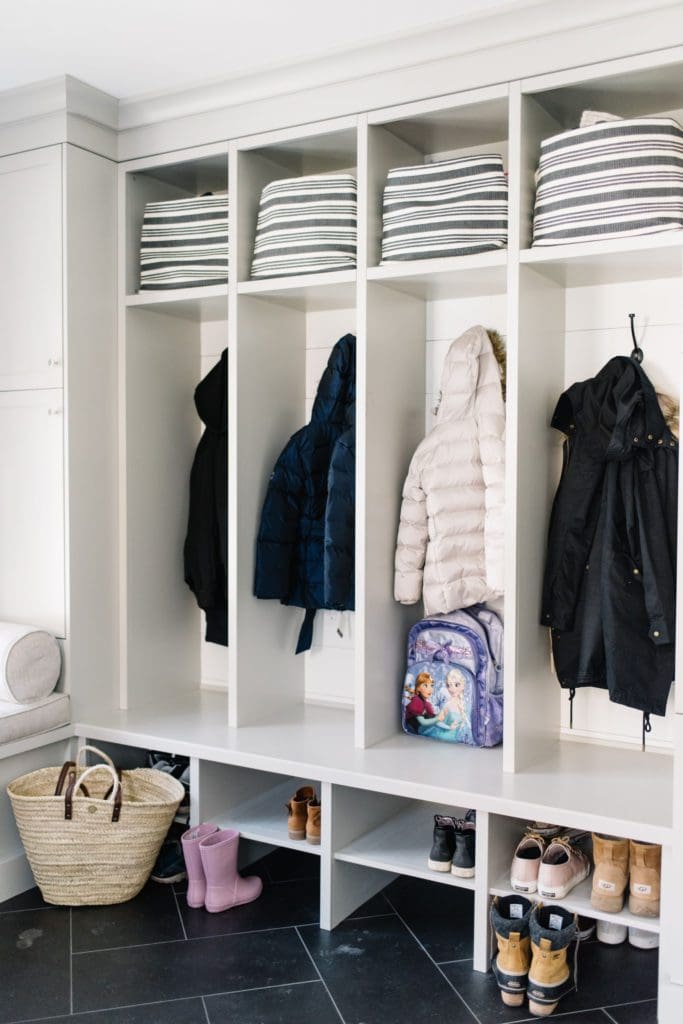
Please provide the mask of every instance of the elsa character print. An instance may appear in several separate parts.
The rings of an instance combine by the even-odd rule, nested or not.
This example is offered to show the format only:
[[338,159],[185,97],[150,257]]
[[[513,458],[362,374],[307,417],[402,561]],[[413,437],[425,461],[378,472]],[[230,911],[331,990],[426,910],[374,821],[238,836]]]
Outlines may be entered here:
[[432,724],[425,734],[448,742],[473,743],[473,737],[470,720],[468,714],[468,678],[465,670],[461,668],[451,668],[448,673],[445,682],[446,696],[440,710],[443,717]]

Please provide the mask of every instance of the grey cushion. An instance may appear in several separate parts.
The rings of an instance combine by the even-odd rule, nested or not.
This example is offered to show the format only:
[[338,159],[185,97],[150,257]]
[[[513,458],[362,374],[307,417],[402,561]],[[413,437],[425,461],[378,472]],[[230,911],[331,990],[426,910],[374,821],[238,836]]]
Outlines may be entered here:
[[47,698],[56,688],[61,672],[61,652],[58,642],[51,634],[35,627],[0,621],[0,701],[28,704]]

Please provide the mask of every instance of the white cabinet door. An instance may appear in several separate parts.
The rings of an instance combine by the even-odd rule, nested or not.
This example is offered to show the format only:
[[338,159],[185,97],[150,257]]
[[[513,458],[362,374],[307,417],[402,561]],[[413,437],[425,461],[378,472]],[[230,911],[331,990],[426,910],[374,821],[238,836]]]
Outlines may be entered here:
[[61,147],[54,146],[0,159],[0,342],[0,391],[20,389],[62,387],[62,174]]
[[42,626],[62,638],[65,634],[65,560],[63,436],[64,425],[63,391],[54,390],[0,392],[0,619]]

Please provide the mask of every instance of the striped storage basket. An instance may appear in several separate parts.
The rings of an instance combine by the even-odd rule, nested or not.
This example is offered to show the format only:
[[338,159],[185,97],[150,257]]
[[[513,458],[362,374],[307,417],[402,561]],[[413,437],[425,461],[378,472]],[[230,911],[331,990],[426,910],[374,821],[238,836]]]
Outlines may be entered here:
[[384,194],[383,209],[382,263],[480,253],[505,247],[507,242],[508,188],[501,155],[490,154],[472,156],[389,170]]
[[357,183],[352,174],[336,173],[278,180],[267,185],[262,192],[258,215],[251,273],[253,278],[265,278],[355,268],[357,241]]
[[543,141],[536,179],[537,187],[534,216],[533,245],[551,245],[677,230],[683,227],[683,128],[671,118],[639,118],[598,124],[561,133]]
[[193,287],[227,283],[228,277],[228,195],[210,195],[179,200],[148,203],[145,208],[141,237],[140,270],[140,290],[156,290]]

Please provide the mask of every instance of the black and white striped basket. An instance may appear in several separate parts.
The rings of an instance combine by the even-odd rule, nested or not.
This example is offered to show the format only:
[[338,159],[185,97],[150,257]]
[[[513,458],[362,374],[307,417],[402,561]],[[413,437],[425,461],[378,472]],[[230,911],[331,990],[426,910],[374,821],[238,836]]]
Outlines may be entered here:
[[538,169],[533,231],[533,245],[553,245],[677,230],[683,227],[683,128],[671,118],[658,117],[613,121],[564,132],[543,141]]
[[251,272],[252,278],[266,278],[355,268],[357,243],[357,185],[355,177],[348,173],[335,173],[277,180],[267,185],[262,192],[258,214]]
[[389,170],[384,195],[383,208],[382,263],[473,254],[503,248],[507,245],[508,189],[501,155],[484,154]]
[[148,203],[145,207],[141,236],[140,265],[140,290],[159,290],[223,284],[228,281],[228,195],[208,195],[178,200]]

